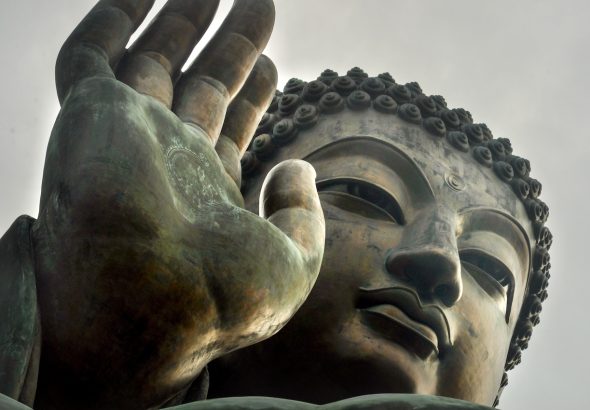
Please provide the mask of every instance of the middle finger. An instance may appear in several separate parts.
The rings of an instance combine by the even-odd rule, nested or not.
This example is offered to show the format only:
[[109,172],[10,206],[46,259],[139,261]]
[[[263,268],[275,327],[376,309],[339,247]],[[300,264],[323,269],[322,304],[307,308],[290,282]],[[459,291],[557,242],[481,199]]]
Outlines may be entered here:
[[136,91],[154,97],[170,107],[172,103],[173,83],[184,63],[211,23],[219,4],[219,0],[169,0],[145,31],[133,45],[119,65],[117,75],[118,79],[133,87]]
[[176,87],[173,108],[181,120],[199,127],[205,131],[214,145],[218,138],[228,104],[241,88],[269,39],[274,22],[274,5],[272,0],[237,0],[221,27],[188,71],[183,74]]

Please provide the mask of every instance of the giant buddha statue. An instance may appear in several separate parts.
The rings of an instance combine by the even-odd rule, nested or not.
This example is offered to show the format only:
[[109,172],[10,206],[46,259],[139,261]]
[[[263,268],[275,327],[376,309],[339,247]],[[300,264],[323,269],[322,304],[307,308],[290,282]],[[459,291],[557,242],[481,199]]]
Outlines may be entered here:
[[550,232],[545,226],[549,209],[539,198],[542,185],[530,176],[530,162],[514,154],[509,139],[494,137],[487,125],[475,123],[467,110],[449,108],[442,96],[427,96],[417,83],[399,84],[387,73],[372,77],[357,67],[341,74],[326,69],[316,80],[291,80],[277,93],[274,63],[261,54],[273,28],[274,5],[268,0],[237,0],[217,34],[187,71],[180,70],[214,16],[218,3],[211,0],[170,0],[149,27],[127,51],[125,46],[154,3],[149,0],[101,0],[73,32],[59,54],[55,75],[61,108],[48,145],[38,219],[21,216],[0,240],[0,407],[10,409],[313,409],[483,409],[497,405],[500,392],[507,384],[506,372],[519,363],[548,292]]

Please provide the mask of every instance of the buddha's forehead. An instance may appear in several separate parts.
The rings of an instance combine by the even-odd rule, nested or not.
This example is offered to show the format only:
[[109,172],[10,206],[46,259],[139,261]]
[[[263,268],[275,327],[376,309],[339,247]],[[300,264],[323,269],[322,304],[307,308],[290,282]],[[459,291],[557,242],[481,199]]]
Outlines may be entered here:
[[401,203],[409,212],[417,207],[431,203],[446,207],[460,215],[472,209],[482,208],[493,209],[511,216],[523,226],[529,238],[533,237],[531,224],[523,203],[514,193],[511,186],[500,179],[493,170],[477,162],[473,156],[453,148],[446,139],[429,134],[421,126],[409,124],[398,117],[384,114],[371,110],[361,112],[347,111],[337,114],[320,116],[318,123],[311,129],[301,131],[291,143],[278,149],[268,167],[288,158],[303,158],[311,162],[316,168],[318,180],[339,177],[374,179],[379,183],[389,185]]

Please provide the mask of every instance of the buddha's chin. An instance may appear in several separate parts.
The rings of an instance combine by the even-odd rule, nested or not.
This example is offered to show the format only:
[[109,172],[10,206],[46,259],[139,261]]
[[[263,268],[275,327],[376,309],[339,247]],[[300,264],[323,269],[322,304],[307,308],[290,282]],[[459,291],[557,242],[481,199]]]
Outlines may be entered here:
[[332,321],[313,322],[296,318],[282,331],[267,341],[228,355],[209,368],[212,370],[211,397],[223,397],[240,395],[271,396],[319,404],[323,404],[368,394],[399,393],[435,394],[438,359],[434,354],[423,360],[418,353],[388,337],[381,336],[363,323],[360,313],[353,313],[343,321],[332,315]]
[[328,372],[336,376],[340,385],[349,397],[369,394],[388,393],[401,393],[434,394],[436,383],[436,372],[439,362],[436,354],[432,354],[425,358],[420,348],[415,348],[402,341],[397,341],[389,335],[385,336],[366,326],[359,314],[339,330],[331,341],[326,353],[330,358],[323,358],[333,370]]

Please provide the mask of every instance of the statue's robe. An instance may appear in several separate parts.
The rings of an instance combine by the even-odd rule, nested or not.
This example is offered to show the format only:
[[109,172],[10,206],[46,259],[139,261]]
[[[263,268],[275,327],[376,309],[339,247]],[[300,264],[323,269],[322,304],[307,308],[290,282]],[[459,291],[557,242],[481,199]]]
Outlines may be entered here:
[[12,225],[0,240],[0,393],[27,405],[32,406],[35,395],[41,347],[41,330],[39,312],[37,302],[36,283],[32,245],[30,234],[34,219],[26,216],[21,216]]

